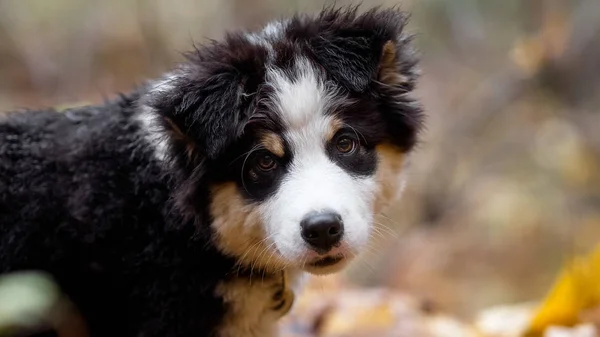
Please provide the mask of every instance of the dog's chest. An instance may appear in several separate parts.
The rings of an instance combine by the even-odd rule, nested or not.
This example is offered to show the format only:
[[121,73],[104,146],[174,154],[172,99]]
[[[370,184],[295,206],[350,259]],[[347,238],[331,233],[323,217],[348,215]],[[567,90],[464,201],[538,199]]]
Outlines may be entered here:
[[279,277],[272,277],[264,278],[256,275],[253,279],[245,278],[237,278],[221,283],[217,289],[217,294],[222,297],[227,308],[226,314],[218,333],[218,337],[273,337],[278,336],[278,320],[290,311],[294,301],[294,293],[291,287],[299,277],[299,273],[288,273]]

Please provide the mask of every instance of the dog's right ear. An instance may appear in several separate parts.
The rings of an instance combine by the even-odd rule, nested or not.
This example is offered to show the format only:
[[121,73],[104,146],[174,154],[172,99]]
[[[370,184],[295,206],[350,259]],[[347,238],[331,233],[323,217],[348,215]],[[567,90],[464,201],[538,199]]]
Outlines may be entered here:
[[189,155],[198,155],[209,159],[215,159],[241,134],[250,116],[249,106],[264,75],[264,64],[267,52],[264,48],[251,44],[243,36],[230,34],[221,42],[213,42],[209,45],[196,48],[194,52],[186,54],[187,62],[150,89],[146,103],[158,116],[164,129],[170,134],[170,145],[176,150],[183,150]]
[[141,103],[145,120],[150,119],[154,134],[163,142],[162,154],[166,161],[173,165],[177,194],[173,197],[178,208],[187,216],[201,214],[194,209],[202,203],[201,186],[205,179],[208,162],[216,159],[241,135],[253,111],[252,106],[258,86],[264,80],[264,65],[268,52],[262,47],[251,44],[243,36],[230,34],[221,42],[214,41],[208,45],[196,48],[194,52],[186,54],[187,62],[150,87]]

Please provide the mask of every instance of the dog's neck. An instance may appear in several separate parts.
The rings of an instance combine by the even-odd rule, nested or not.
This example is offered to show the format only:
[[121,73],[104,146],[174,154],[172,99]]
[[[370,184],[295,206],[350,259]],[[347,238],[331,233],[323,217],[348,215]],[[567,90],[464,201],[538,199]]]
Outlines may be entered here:
[[239,273],[235,272],[228,280],[219,285],[217,293],[228,306],[228,312],[223,325],[219,337],[235,337],[239,336],[256,337],[277,337],[277,322],[292,309],[298,288],[298,282],[304,273],[298,270],[286,270],[275,272],[271,272],[243,269]]
[[269,271],[264,269],[254,268],[240,268],[228,276],[238,280],[247,282],[248,286],[252,287],[253,285],[258,283],[261,284],[268,283],[273,285],[272,290],[273,294],[272,298],[275,303],[273,307],[275,311],[279,312],[282,316],[286,314],[293,304],[295,292],[299,291],[299,280],[302,276],[303,272],[293,269],[286,269],[275,271]]

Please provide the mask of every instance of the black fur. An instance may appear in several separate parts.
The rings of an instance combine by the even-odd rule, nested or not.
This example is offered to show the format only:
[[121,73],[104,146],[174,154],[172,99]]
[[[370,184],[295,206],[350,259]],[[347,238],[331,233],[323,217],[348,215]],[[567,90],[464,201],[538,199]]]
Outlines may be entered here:
[[182,224],[180,217],[170,211],[169,204],[171,186],[159,163],[152,159],[152,150],[140,142],[138,128],[131,120],[138,95],[134,94],[100,106],[86,107],[59,113],[52,111],[33,111],[11,114],[0,125],[0,265],[0,272],[27,269],[40,269],[51,273],[87,319],[94,336],[191,336],[210,331],[217,325],[225,309],[220,300],[207,291],[226,276],[233,263],[209,245],[209,234],[199,235],[193,223]]
[[[223,41],[196,48],[160,92],[143,86],[110,102],[58,112],[50,110],[13,113],[0,117],[0,272],[39,268],[52,274],[66,293],[80,308],[94,336],[159,336],[163,337],[210,336],[216,333],[227,308],[214,294],[217,283],[228,278],[236,262],[235,257],[226,256],[214,246],[209,210],[209,184],[231,180],[240,183],[240,156],[254,144],[255,136],[265,129],[281,133],[281,123],[265,104],[269,91],[262,87],[269,52],[264,46],[253,44],[241,33],[231,33]],[[406,151],[414,145],[422,119],[420,106],[407,95],[414,87],[416,58],[403,31],[406,16],[398,10],[374,10],[360,16],[353,9],[326,9],[316,17],[298,16],[291,20],[282,37],[271,42],[276,55],[273,66],[288,68],[299,54],[314,60],[341,91],[360,103],[340,113],[340,117],[359,131],[368,153],[339,165],[351,167],[359,174],[372,174],[375,144],[387,141]],[[398,68],[409,80],[398,87],[377,82],[377,72],[383,46],[388,41],[395,41]],[[145,108],[151,112],[168,144],[165,162],[158,161],[136,118]],[[262,186],[262,198],[272,190],[270,186]],[[281,158],[282,170],[290,158]],[[258,200],[247,194],[250,201]]]
[[[345,170],[356,176],[369,176],[375,173],[377,165],[377,154],[374,147],[367,145],[368,143],[360,133],[352,129],[341,129],[334,137],[327,147],[328,154],[331,160],[336,163]],[[358,144],[355,148],[355,150],[349,153],[342,153],[335,147],[337,140],[342,137],[347,137],[353,140]]]

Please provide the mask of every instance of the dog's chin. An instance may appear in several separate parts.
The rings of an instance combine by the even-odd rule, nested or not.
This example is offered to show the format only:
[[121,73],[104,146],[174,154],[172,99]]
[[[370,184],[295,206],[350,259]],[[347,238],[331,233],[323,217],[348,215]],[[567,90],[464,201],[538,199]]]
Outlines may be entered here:
[[334,253],[318,256],[315,254],[306,255],[301,258],[293,259],[286,259],[282,256],[272,257],[280,254],[273,252],[273,256],[267,261],[256,262],[256,261],[243,264],[250,270],[262,270],[268,273],[275,273],[287,269],[292,269],[301,270],[314,275],[326,275],[336,273],[341,271],[351,262],[352,258],[351,254]]
[[[305,246],[300,252],[296,251],[286,251],[285,249],[275,248],[277,258],[269,261],[280,261],[282,266],[278,266],[276,270],[281,270],[290,268],[303,271],[315,275],[326,275],[336,273],[342,271],[353,259],[358,253],[357,249],[353,249],[346,243],[344,243],[325,253],[316,251]],[[271,265],[266,268],[270,269],[275,268],[270,262]]]
[[351,257],[345,256],[341,254],[336,255],[329,255],[319,258],[313,260],[305,263],[302,269],[307,272],[314,275],[326,275],[336,273],[341,271],[347,266],[351,259]]
[[301,260],[303,261],[301,269],[311,274],[318,275],[324,275],[336,273],[342,271],[351,261],[357,252],[350,248],[348,244],[345,243],[324,254],[322,253],[318,253],[309,249],[308,248]]

